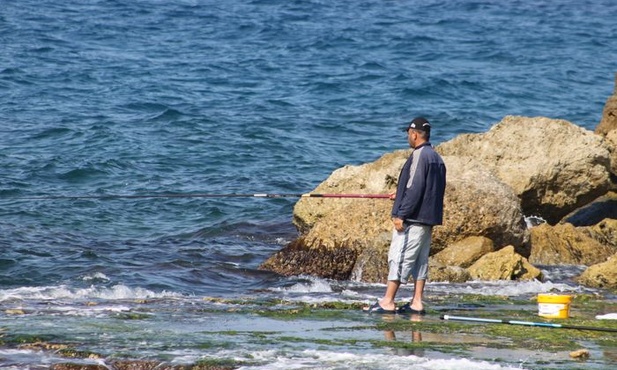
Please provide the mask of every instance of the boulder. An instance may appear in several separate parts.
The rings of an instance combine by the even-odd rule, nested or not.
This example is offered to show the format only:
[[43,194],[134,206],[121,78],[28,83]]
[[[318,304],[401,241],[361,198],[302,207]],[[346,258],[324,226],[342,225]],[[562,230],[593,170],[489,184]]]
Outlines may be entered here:
[[481,236],[492,240],[496,250],[508,245],[514,245],[517,251],[524,255],[528,255],[528,233],[519,200],[510,187],[505,184],[472,158],[443,156],[445,162],[447,166],[448,178],[445,198],[444,221],[444,226],[435,228],[433,233],[434,241],[433,253],[439,252],[449,245],[469,237]]
[[314,244],[307,244],[302,236],[289,244],[266,260],[259,268],[265,270],[273,271],[283,276],[308,275],[337,280],[349,280],[352,273],[352,270],[356,262],[358,252],[353,246],[347,245],[335,245],[331,248],[324,245]]
[[553,225],[574,210],[590,202],[608,191],[610,184],[610,163],[608,147],[600,136],[566,121],[541,117],[534,118],[513,116],[508,116],[485,133],[461,135],[439,146],[438,150],[442,155],[474,158],[498,178],[511,187],[520,199],[524,214],[530,216],[540,216]]
[[617,130],[617,73],[615,79],[615,86],[613,94],[607,100],[604,107],[601,121],[595,129],[595,133],[600,135],[605,136],[612,131]]
[[585,265],[589,266],[601,262],[603,262],[615,252],[614,248],[603,244],[591,236],[589,232],[586,232],[586,227],[574,227],[572,224],[566,223],[553,226],[546,224],[539,225],[531,229],[531,254],[529,257],[529,262],[535,265],[561,265],[565,264],[572,265]]
[[[293,221],[300,233],[300,237],[266,260],[259,268],[285,275],[296,275],[307,274],[315,276],[342,280],[351,279],[370,281],[384,281],[387,274],[387,252],[391,238],[392,226],[390,214],[392,201],[388,199],[342,198],[315,198],[310,197],[300,199],[294,207]],[[408,149],[386,154],[376,161],[358,166],[346,166],[336,170],[312,192],[339,194],[345,193],[386,194],[394,192],[399,172],[410,153]]]
[[589,287],[609,289],[617,289],[617,254],[611,257],[606,261],[589,267],[579,276],[578,281],[581,284]]
[[447,266],[456,266],[465,268],[470,266],[483,256],[494,251],[494,244],[492,240],[488,238],[479,236],[472,236],[452,244],[445,248],[445,249],[434,255],[434,259],[440,263]]
[[435,282],[441,282],[462,283],[471,280],[471,276],[469,272],[464,268],[457,266],[452,266],[446,265],[438,261],[433,258],[429,259],[429,280]]
[[[301,234],[305,234],[319,222],[335,218],[337,222],[330,231],[336,236],[340,233],[350,232],[357,235],[358,230],[351,228],[351,224],[360,226],[364,225],[364,229],[382,228],[383,216],[389,219],[392,202],[386,199],[350,199],[328,198],[301,198],[294,207],[293,214],[293,222]],[[394,192],[400,170],[411,152],[410,150],[400,150],[384,155],[374,162],[356,166],[348,165],[336,170],[324,181],[313,190],[314,193],[329,193],[334,194],[347,193],[388,194]],[[368,212],[368,215],[380,216],[362,220],[362,223],[354,222]],[[387,228],[390,232],[390,223]],[[356,213],[357,210],[364,213]]]
[[[300,199],[294,208],[294,223],[300,232],[301,236],[265,261],[260,268],[287,275],[309,274],[325,278],[360,280],[370,282],[384,282],[387,276],[387,254],[392,234],[391,211],[392,201],[385,199],[347,199],[307,197]],[[444,210],[444,225],[433,228],[432,253],[436,253],[452,243],[470,236],[484,236],[491,239],[499,246],[513,244],[522,251],[528,250],[528,236],[518,199],[509,187],[501,182],[482,167],[467,158],[443,157],[448,170]],[[346,166],[333,172],[331,176],[315,189],[314,193],[353,193],[388,194],[394,191],[400,170],[411,151],[405,150],[386,154],[376,161],[359,166]]]
[[490,253],[482,257],[467,269],[474,280],[527,280],[542,279],[542,274],[540,270],[529,263],[526,258],[516,253],[513,246],[508,246],[498,251]]
[[[433,228],[431,254],[438,253],[450,245],[466,238],[478,236],[491,239],[498,248],[508,245],[515,245],[520,254],[529,255],[528,234],[518,199],[513,193],[511,189],[489,173],[481,166],[474,164],[474,160],[443,156],[447,169],[447,184],[444,203],[444,225]],[[359,251],[357,263],[353,271],[353,279],[370,282],[384,282],[387,278],[387,254],[391,238],[392,227],[388,209],[388,218],[385,223],[386,227],[372,242],[368,243]],[[429,272],[431,280],[442,281],[450,281],[454,275],[458,280],[467,278],[460,276],[460,271],[442,270]],[[312,229],[308,235],[313,235]]]

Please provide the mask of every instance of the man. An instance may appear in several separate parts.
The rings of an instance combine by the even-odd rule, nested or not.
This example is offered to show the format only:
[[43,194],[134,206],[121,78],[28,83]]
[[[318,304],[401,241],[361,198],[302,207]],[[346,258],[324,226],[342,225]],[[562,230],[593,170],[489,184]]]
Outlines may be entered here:
[[[446,167],[440,155],[435,152],[430,142],[431,124],[423,117],[417,117],[412,120],[406,128],[409,144],[414,150],[403,167],[399,176],[397,191],[393,196],[394,202],[391,214],[394,227],[388,258],[389,273],[385,296],[365,311],[373,313],[391,314],[395,313],[426,314],[422,300],[428,272],[428,260],[433,226],[443,224],[443,204],[446,182]],[[395,303],[395,297],[400,285],[406,283],[410,275],[414,278],[414,295],[410,302],[397,309]]]

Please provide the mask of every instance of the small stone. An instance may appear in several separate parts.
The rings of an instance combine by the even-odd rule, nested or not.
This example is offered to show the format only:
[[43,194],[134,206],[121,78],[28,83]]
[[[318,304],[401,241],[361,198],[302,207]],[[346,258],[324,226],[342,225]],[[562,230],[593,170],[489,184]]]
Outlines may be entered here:
[[21,309],[8,309],[4,312],[8,315],[23,315],[26,313]]
[[586,359],[590,357],[590,353],[589,350],[585,349],[581,349],[574,351],[570,352],[570,357],[577,359]]

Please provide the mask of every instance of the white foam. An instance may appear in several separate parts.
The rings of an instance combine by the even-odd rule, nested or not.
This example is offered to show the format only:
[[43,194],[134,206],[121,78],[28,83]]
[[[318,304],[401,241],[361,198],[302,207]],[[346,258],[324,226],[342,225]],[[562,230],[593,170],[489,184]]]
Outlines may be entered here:
[[70,288],[64,285],[58,286],[34,287],[23,287],[12,289],[0,290],[0,302],[6,301],[23,300],[51,300],[68,299],[72,300],[87,299],[101,299],[112,300],[135,299],[169,298],[182,296],[180,294],[166,291],[158,293],[139,287],[135,288],[131,288],[124,285],[117,285],[107,288],[96,287],[92,286],[87,288]]
[[433,291],[438,291],[442,293],[492,295],[506,296],[511,297],[542,293],[555,292],[570,292],[575,293],[583,291],[583,288],[579,286],[573,286],[561,283],[554,283],[550,281],[542,282],[536,280],[532,281],[472,281],[465,283],[458,284],[444,283],[431,283],[427,284],[427,292]]
[[102,317],[106,316],[111,313],[117,313],[128,312],[132,311],[132,308],[128,306],[112,306],[106,305],[104,306],[55,306],[47,309],[47,312],[51,312],[62,315],[70,316],[93,317]]
[[[0,368],[4,370],[17,370],[41,368],[41,365],[49,365],[54,357],[54,354],[47,351],[43,351],[27,349],[22,349],[0,348]],[[26,365],[32,363],[32,367]]]
[[[555,283],[551,281],[471,281],[464,283],[436,282],[429,282],[426,286],[426,294],[429,301],[431,295],[456,294],[467,294],[491,296],[520,297],[531,296],[541,293],[578,293],[589,292],[594,290],[577,285],[570,285],[563,283]],[[385,284],[375,284],[351,282],[343,287],[338,287],[340,283],[312,277],[305,277],[306,282],[300,282],[285,288],[273,288],[272,291],[284,293],[286,300],[308,303],[339,302],[344,303],[371,302],[382,297],[385,290]],[[413,284],[402,285],[398,296],[404,298],[413,291]],[[338,288],[343,288],[340,293]]]
[[110,278],[104,274],[99,272],[98,272],[91,275],[87,275],[82,278],[83,281],[110,281]]
[[249,365],[238,368],[244,370],[265,369],[271,370],[306,369],[329,369],[350,368],[407,370],[411,368],[419,370],[500,370],[521,369],[521,367],[513,367],[490,363],[486,361],[475,361],[464,358],[434,359],[412,355],[402,356],[368,353],[359,354],[346,352],[340,353],[331,351],[307,350],[295,353],[282,352],[271,350],[251,353],[251,358],[264,365]]
[[329,282],[323,279],[312,277],[304,277],[305,280],[308,280],[308,282],[300,282],[293,285],[289,287],[281,288],[274,288],[273,290],[277,291],[297,293],[332,293],[332,288]]
[[528,229],[530,229],[536,226],[546,223],[545,219],[539,216],[531,215],[533,216],[528,216],[524,217],[525,222]]

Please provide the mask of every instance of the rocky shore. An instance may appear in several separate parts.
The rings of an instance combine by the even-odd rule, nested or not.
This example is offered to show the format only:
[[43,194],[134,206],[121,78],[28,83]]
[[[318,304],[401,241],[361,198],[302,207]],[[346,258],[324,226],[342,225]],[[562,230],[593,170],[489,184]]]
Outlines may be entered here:
[[[617,284],[617,77],[616,89],[606,103],[601,121],[593,132],[565,120],[542,117],[507,116],[485,133],[461,135],[436,147],[447,165],[448,174],[443,225],[434,229],[431,261],[430,280],[460,282],[471,280],[542,280],[541,265],[585,265],[587,269],[576,279],[582,285],[616,290]],[[300,233],[299,237],[263,263],[261,268],[285,275],[307,274],[325,278],[371,282],[385,282],[387,269],[387,253],[392,231],[390,216],[391,201],[383,199],[335,199],[303,198],[295,206],[293,220]],[[385,154],[374,162],[356,166],[346,166],[335,171],[315,189],[316,193],[354,193],[381,194],[394,192],[398,173],[411,150],[402,150]]]

